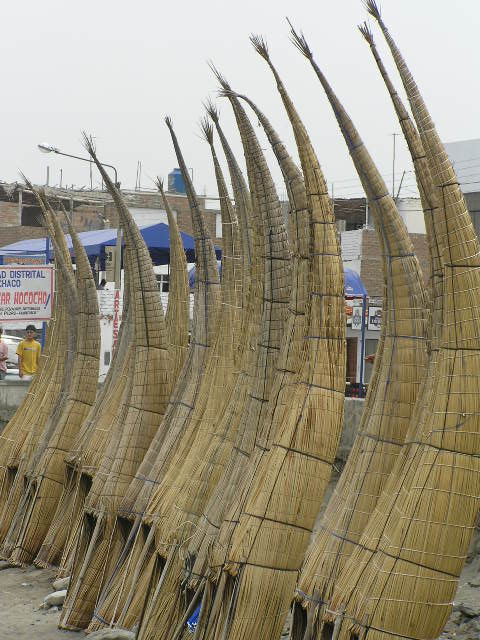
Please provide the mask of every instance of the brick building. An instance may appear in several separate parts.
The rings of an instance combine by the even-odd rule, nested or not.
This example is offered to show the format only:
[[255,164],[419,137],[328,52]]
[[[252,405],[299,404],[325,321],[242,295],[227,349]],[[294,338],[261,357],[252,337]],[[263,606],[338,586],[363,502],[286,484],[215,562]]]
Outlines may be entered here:
[[[0,183],[0,247],[20,240],[46,236],[42,225],[40,211],[32,193],[28,191],[24,185],[17,183],[10,184]],[[109,194],[104,191],[95,191],[73,190],[45,187],[47,196],[60,199],[71,214],[74,226],[77,231],[85,231],[106,228],[115,228],[117,224],[117,213]],[[161,206],[159,192],[149,191],[135,191],[123,190],[122,193],[134,217],[139,224],[152,224],[166,220],[166,213]],[[200,196],[198,200],[213,238],[217,244],[221,243],[221,228],[220,213],[217,200]],[[192,234],[190,211],[186,194],[168,194],[169,203],[176,214],[181,231]]]

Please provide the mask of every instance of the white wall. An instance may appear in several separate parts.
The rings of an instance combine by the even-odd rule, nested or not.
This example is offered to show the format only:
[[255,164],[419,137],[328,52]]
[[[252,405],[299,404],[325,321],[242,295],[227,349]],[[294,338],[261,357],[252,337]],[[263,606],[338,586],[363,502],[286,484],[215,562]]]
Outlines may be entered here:
[[161,209],[145,208],[141,208],[129,207],[129,210],[133,218],[138,226],[156,224],[161,222],[162,223],[168,224],[168,220],[167,215],[165,210]]
[[341,253],[344,266],[350,268],[360,275],[362,248],[362,237],[363,239],[362,229],[357,229],[359,230],[345,231],[340,234],[341,242]]
[[399,198],[396,203],[397,204],[397,208],[404,222],[409,233],[417,233],[424,234],[426,233],[423,212],[420,199],[418,198]]

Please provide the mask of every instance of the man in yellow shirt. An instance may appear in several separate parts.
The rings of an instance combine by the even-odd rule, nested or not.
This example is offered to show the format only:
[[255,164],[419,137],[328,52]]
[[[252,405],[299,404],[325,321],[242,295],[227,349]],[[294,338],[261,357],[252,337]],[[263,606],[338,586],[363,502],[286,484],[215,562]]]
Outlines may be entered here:
[[36,334],[36,329],[33,324],[26,327],[26,338],[21,341],[18,346],[16,351],[18,358],[19,377],[22,378],[25,376],[28,378],[32,377],[37,371],[41,350],[41,346],[39,342],[35,340]]

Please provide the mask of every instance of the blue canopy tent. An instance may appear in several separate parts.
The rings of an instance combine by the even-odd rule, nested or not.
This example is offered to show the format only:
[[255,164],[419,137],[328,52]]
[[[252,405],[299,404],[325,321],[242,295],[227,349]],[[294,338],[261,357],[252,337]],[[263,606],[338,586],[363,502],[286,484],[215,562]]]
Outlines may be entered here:
[[[155,265],[169,264],[170,242],[168,224],[158,223],[153,225],[145,225],[140,227],[141,233],[149,249],[152,260]],[[105,260],[105,246],[116,246],[117,229],[104,229],[79,233],[79,237],[92,264],[98,256],[100,260],[100,268],[104,270]],[[45,239],[41,238],[17,242],[0,248],[0,264],[3,264],[3,255],[33,255],[45,254]],[[188,262],[194,262],[195,257],[193,237],[185,233],[181,232],[182,239]],[[67,244],[73,256],[72,242],[70,236],[66,234]],[[217,257],[221,256],[221,250],[216,248]]]

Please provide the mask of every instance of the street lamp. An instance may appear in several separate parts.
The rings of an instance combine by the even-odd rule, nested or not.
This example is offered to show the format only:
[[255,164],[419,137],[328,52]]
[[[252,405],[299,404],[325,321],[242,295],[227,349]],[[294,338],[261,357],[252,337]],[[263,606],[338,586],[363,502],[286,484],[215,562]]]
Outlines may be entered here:
[[[41,143],[37,145],[39,150],[43,153],[53,153],[64,156],[91,163],[93,161],[89,158],[85,158],[70,154],[61,151],[56,147],[48,143]],[[116,188],[120,188],[120,184],[118,181],[118,177],[116,168],[112,165],[104,163],[100,163],[102,166],[110,168],[114,171],[114,180]]]
[[[121,257],[122,233],[119,222],[118,220],[116,247],[115,256],[115,289],[121,289]],[[75,159],[91,163],[91,159],[81,157],[63,152],[53,145],[44,142],[37,145],[38,149],[43,153],[53,153]],[[100,163],[102,166],[107,167],[113,170],[115,187],[120,189],[120,184],[118,181],[117,169],[112,165],[104,163]],[[72,207],[72,214],[73,212],[73,205]]]

